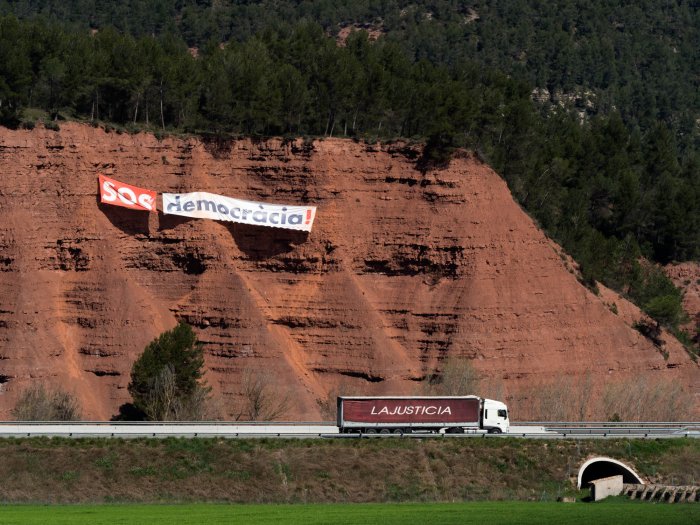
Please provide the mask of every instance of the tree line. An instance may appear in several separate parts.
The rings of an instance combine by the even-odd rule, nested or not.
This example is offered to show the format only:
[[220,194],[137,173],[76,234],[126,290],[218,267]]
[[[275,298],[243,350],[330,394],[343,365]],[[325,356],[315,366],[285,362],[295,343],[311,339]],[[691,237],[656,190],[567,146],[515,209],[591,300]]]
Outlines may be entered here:
[[609,2],[605,0],[555,0],[546,3],[533,0],[471,0],[256,0],[126,0],[114,3],[89,0],[0,0],[0,15],[12,14],[21,19],[48,18],[76,30],[102,30],[108,27],[136,37],[172,34],[191,47],[204,48],[208,42],[245,42],[268,29],[288,33],[303,21],[317,23],[327,35],[336,36],[342,27],[352,25],[373,28],[399,47],[411,60],[453,65],[469,59],[549,91],[553,98],[572,93],[587,93],[596,99],[596,111],[607,113],[617,107],[626,123],[647,128],[660,119],[688,135],[700,110],[700,98],[696,73],[700,65],[700,55],[697,44],[700,30],[700,10],[689,0],[673,2]]

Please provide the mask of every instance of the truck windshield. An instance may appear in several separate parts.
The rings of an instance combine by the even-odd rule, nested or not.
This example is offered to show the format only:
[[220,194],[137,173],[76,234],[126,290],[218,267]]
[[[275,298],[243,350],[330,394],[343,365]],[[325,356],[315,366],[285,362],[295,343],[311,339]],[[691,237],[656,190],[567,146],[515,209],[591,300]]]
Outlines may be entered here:
[[502,418],[507,419],[508,415],[507,414],[507,410],[503,409],[499,409],[498,412],[498,416]]

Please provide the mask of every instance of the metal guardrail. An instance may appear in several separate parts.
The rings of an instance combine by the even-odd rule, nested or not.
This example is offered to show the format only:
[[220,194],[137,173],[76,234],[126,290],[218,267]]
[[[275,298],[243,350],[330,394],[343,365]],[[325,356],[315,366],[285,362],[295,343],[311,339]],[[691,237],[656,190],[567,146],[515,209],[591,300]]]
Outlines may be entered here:
[[654,438],[669,437],[698,437],[700,433],[700,422],[689,421],[673,422],[603,422],[596,421],[592,422],[533,422],[521,423],[521,426],[538,425],[551,432],[556,432],[566,437],[576,438],[586,436],[609,438],[620,437]]
[[595,434],[585,434],[569,435],[553,433],[549,434],[535,433],[531,434],[525,433],[496,435],[492,434],[408,434],[402,435],[330,434],[316,433],[312,434],[282,433],[271,434],[267,433],[233,433],[229,434],[209,433],[174,433],[108,434],[87,433],[51,434],[41,433],[1,434],[0,439],[12,438],[16,439],[44,437],[54,438],[89,439],[157,439],[180,438],[259,439],[412,439],[418,440],[427,439],[431,440],[440,439],[532,439],[542,440],[585,439],[619,439],[623,437],[627,439],[672,439],[684,437],[700,439],[700,435],[696,434],[683,435],[669,434],[664,435],[644,434],[632,434],[623,436],[610,434],[605,435]]
[[688,434],[655,434],[651,433],[629,434],[622,435],[618,434],[562,434],[561,433],[532,433],[480,434],[425,434],[385,435],[376,434],[372,435],[342,434],[327,435],[322,437],[342,438],[381,439],[403,438],[414,439],[458,439],[473,438],[496,439],[520,438],[529,439],[555,440],[568,439],[617,439],[621,438],[630,439],[673,439],[683,437],[695,438],[700,439],[700,434],[686,433]]
[[363,438],[394,439],[399,438],[422,439],[501,438],[553,439],[674,438],[683,437],[700,438],[700,423],[694,422],[661,423],[657,422],[630,422],[612,423],[590,422],[530,422],[511,425],[511,431],[505,434],[489,434],[482,432],[459,434],[431,434],[427,433],[395,434],[339,434],[334,423],[326,422],[109,422],[102,421],[94,422],[15,422],[1,421],[0,426],[0,438],[40,437],[95,438],[161,438],[174,437],[265,438],[325,438],[348,439]]

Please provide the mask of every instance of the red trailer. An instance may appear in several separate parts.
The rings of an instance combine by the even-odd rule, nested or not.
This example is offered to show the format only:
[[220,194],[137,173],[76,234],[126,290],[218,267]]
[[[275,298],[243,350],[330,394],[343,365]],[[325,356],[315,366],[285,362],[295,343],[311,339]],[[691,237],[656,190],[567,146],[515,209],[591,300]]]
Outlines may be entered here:
[[481,398],[477,396],[442,396],[438,397],[404,396],[394,397],[339,397],[337,401],[337,421],[340,433],[390,433],[437,432],[462,433],[466,430],[485,430],[491,432],[507,432],[509,424],[506,405],[500,402]]

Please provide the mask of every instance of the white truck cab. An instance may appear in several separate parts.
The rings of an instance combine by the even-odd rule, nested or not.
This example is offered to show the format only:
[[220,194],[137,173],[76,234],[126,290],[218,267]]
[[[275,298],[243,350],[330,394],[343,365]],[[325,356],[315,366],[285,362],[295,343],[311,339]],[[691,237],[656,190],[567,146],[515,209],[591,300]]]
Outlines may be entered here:
[[507,433],[509,430],[510,424],[507,406],[503,403],[495,400],[487,399],[483,399],[481,419],[481,428],[490,433]]

